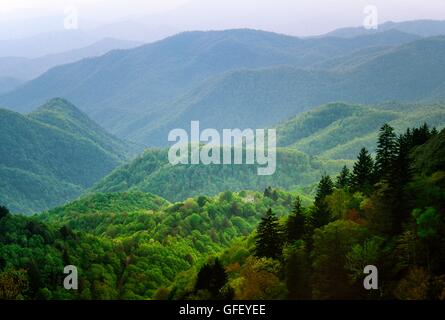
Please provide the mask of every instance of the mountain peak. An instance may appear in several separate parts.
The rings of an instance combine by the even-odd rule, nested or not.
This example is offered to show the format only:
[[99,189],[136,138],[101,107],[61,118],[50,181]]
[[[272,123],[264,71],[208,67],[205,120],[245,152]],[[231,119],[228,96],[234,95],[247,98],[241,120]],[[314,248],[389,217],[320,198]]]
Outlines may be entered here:
[[49,113],[54,114],[58,114],[63,117],[67,117],[72,118],[86,122],[90,122],[91,121],[86,114],[85,114],[79,109],[74,105],[65,99],[57,97],[53,98],[29,114],[33,118],[40,118],[44,115],[46,115]]

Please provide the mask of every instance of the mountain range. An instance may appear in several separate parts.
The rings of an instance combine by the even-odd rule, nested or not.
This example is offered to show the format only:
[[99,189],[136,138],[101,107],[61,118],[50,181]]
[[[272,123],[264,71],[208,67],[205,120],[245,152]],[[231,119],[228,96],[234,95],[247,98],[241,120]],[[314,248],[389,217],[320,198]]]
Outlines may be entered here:
[[148,146],[166,146],[166,134],[173,128],[183,128],[198,116],[204,126],[218,129],[229,127],[260,127],[269,126],[321,104],[337,101],[372,104],[393,100],[406,102],[440,100],[444,96],[440,89],[445,83],[445,41],[444,37],[422,38],[395,30],[350,38],[337,38],[333,37],[303,39],[255,30],[229,30],[218,32],[188,32],[133,49],[112,52],[100,57],[54,68],[36,79],[1,97],[0,104],[16,111],[25,112],[55,96],[64,97],[73,102],[102,126],[119,137]]
[[[29,213],[45,209],[72,199],[84,193],[142,191],[159,195],[171,201],[202,194],[213,195],[223,191],[248,189],[261,190],[270,185],[291,189],[304,189],[309,193],[322,174],[337,172],[345,164],[350,164],[363,146],[374,152],[378,129],[387,122],[398,131],[426,122],[441,129],[445,123],[445,77],[445,36],[434,36],[441,28],[432,26],[430,32],[407,33],[408,29],[384,27],[381,31],[345,37],[335,36],[300,38],[248,29],[202,32],[185,32],[157,42],[123,50],[114,50],[103,55],[53,67],[40,76],[23,84],[14,78],[0,78],[4,94],[0,95],[0,105],[13,111],[1,110],[2,174],[2,202],[15,211]],[[171,166],[167,160],[168,132],[174,128],[189,128],[192,120],[199,120],[202,128],[278,128],[278,170],[274,177],[257,177],[255,165],[244,169],[234,166]],[[35,60],[40,67],[58,60],[62,63],[115,46],[115,39],[95,47]],[[143,147],[160,147],[164,149],[150,149],[131,162],[130,157],[142,151]],[[27,67],[26,72],[36,72],[33,68]],[[136,43],[122,43],[131,46]]]

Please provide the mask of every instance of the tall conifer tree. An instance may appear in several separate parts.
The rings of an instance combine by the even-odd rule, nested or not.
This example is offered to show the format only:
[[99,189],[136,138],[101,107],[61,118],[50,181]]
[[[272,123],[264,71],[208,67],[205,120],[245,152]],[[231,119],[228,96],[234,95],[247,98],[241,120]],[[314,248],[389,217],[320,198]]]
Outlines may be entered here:
[[354,165],[351,179],[351,183],[354,191],[360,191],[366,193],[370,193],[372,186],[374,182],[374,162],[371,156],[366,148],[362,148],[360,152],[357,160]]
[[256,257],[266,257],[275,259],[281,256],[282,247],[283,243],[283,237],[281,229],[279,223],[278,219],[270,208],[262,218],[259,224],[257,229],[256,246]]

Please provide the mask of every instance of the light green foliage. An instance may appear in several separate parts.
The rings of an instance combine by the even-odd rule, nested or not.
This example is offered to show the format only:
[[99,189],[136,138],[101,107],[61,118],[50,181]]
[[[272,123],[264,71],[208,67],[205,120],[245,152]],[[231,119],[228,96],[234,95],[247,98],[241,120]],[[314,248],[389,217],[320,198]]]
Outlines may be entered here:
[[192,196],[203,195],[214,195],[227,190],[235,191],[248,190],[262,191],[268,186],[273,186],[278,188],[295,189],[315,183],[324,172],[337,172],[345,163],[341,161],[326,163],[317,161],[298,151],[289,149],[277,149],[277,171],[272,176],[259,176],[257,172],[258,165],[179,165],[173,166],[168,163],[167,150],[161,150],[151,149],[127,165],[122,166],[94,185],[90,192],[124,192],[130,190],[138,190],[158,195],[170,201],[180,201]]

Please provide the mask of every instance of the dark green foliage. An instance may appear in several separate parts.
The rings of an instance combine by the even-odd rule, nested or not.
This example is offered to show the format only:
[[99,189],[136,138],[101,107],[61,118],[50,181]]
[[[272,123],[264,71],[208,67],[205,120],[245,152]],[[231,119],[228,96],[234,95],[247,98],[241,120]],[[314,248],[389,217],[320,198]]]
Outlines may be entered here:
[[375,174],[381,179],[389,179],[391,175],[396,158],[397,148],[397,138],[393,128],[389,124],[384,124],[381,128],[379,134],[376,152],[375,169]]
[[373,185],[375,180],[374,167],[374,161],[366,148],[362,148],[358,156],[358,158],[354,165],[351,180],[351,185],[353,190],[362,192],[369,193]]
[[286,261],[286,285],[288,292],[288,298],[290,299],[305,300],[310,299],[312,295],[311,290],[310,280],[308,276],[311,272],[310,261],[308,254],[302,242],[298,244],[291,248]]
[[331,221],[331,215],[330,210],[325,200],[326,196],[331,195],[334,189],[334,185],[330,176],[326,175],[321,178],[321,179],[318,185],[315,199],[313,212],[311,217],[312,227],[319,228],[327,224]]
[[347,166],[344,166],[342,170],[338,176],[335,184],[336,188],[346,188],[350,186],[351,182],[351,173]]
[[290,244],[297,240],[302,239],[305,233],[306,216],[302,204],[301,198],[297,197],[292,211],[288,218],[286,225],[286,230],[287,240]]
[[431,137],[431,140],[426,144],[414,149],[415,160],[413,165],[418,171],[428,175],[432,174],[438,171],[445,171],[445,130],[442,130],[441,132]]
[[0,220],[10,214],[9,210],[8,208],[4,206],[0,206]]
[[275,259],[281,257],[282,252],[283,238],[281,227],[276,216],[270,208],[262,218],[257,228],[256,242],[256,246],[255,253],[257,257],[265,257]]
[[222,298],[223,294],[222,290],[226,284],[228,279],[224,268],[220,262],[218,258],[211,264],[206,264],[202,267],[198,273],[196,282],[195,287],[195,292],[201,290],[207,290],[210,294],[209,298],[213,300]]

